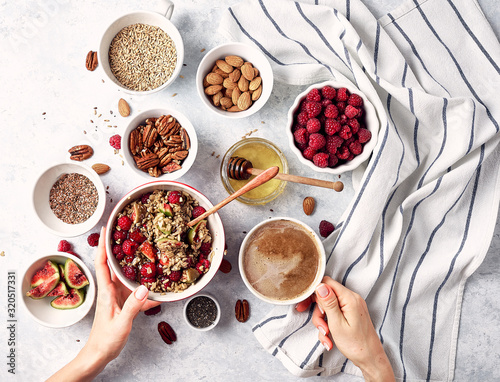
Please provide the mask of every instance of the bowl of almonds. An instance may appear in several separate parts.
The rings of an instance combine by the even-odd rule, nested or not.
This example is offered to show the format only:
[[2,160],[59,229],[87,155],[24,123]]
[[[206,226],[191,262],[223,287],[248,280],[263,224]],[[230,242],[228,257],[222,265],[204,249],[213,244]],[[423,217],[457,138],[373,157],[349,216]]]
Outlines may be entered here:
[[270,64],[262,52],[253,46],[242,43],[227,43],[216,47],[209,51],[200,62],[197,72],[196,81],[197,89],[202,102],[211,110],[217,114],[229,118],[242,118],[252,115],[261,109],[269,98],[273,85],[273,74]]
[[144,111],[131,120],[124,133],[122,143],[125,162],[137,175],[150,180],[157,178],[163,180],[175,180],[181,177],[190,169],[194,162],[197,154],[198,146],[197,134],[193,126],[185,116],[176,110],[164,108],[157,108]]

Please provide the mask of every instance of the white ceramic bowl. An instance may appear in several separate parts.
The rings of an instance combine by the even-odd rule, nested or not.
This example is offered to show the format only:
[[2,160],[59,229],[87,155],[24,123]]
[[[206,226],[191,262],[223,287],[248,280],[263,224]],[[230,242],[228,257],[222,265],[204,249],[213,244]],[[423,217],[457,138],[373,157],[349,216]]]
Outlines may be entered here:
[[[184,306],[183,310],[183,314],[185,321],[189,327],[197,331],[208,331],[214,328],[218,323],[220,321],[221,313],[220,305],[216,299],[212,296],[206,293],[200,293],[194,296],[193,296],[187,300]],[[210,299],[215,303],[217,310],[217,315],[215,321],[210,325],[206,327],[202,328],[194,326],[189,320],[187,316],[187,310],[188,306],[193,299],[197,298],[200,297],[206,297]]]
[[[321,238],[317,235],[313,229],[301,221],[290,217],[274,217],[276,218],[267,219],[256,225],[247,233],[240,247],[238,261],[241,277],[245,285],[250,291],[254,295],[263,301],[271,304],[280,305],[293,305],[302,301],[312,294],[321,281],[324,275],[326,264],[326,257],[324,247]],[[292,299],[284,300],[273,299],[263,295],[252,286],[247,277],[244,268],[244,255],[247,244],[253,233],[262,226],[274,221],[279,221],[284,220],[293,222],[303,227],[312,237],[315,241],[318,249],[320,258],[318,270],[313,283],[300,295]]]
[[[333,81],[324,82],[312,85],[297,96],[288,112],[288,117],[286,131],[288,138],[290,147],[293,153],[298,157],[299,161],[315,171],[320,172],[334,174],[340,174],[348,171],[352,171],[369,158],[377,142],[377,138],[380,124],[376,111],[372,104],[364,94],[358,89],[350,85]],[[348,89],[350,93],[355,93],[362,97],[363,101],[363,105],[365,112],[365,126],[372,134],[370,141],[366,142],[363,147],[363,152],[352,160],[333,168],[326,167],[322,168],[318,167],[310,160],[304,158],[300,150],[295,146],[294,137],[292,131],[294,116],[300,106],[300,103],[313,88],[320,89],[328,85],[336,89],[344,87]]]
[[[178,76],[183,66],[184,54],[184,47],[182,38],[177,28],[169,20],[172,14],[175,5],[169,0],[164,0],[167,7],[166,13],[162,14],[150,11],[137,11],[125,14],[117,19],[109,25],[103,34],[99,45],[98,54],[99,65],[102,69],[110,81],[123,91],[129,94],[140,95],[148,95],[162,90],[171,85]],[[160,28],[171,37],[175,45],[177,54],[177,60],[175,68],[170,78],[162,85],[154,89],[146,91],[136,91],[123,86],[116,78],[111,71],[108,57],[110,45],[113,39],[119,31],[128,26],[136,23],[140,23],[158,27]]]
[[[106,239],[106,245],[108,257],[108,261],[113,271],[124,285],[131,290],[135,290],[139,284],[126,278],[123,274],[118,261],[112,254],[112,234],[116,225],[117,216],[123,209],[126,205],[139,198],[144,194],[158,190],[175,190],[187,192],[200,203],[198,204],[207,210],[213,207],[212,203],[199,191],[188,185],[173,181],[153,181],[137,187],[125,195],[116,205],[111,213],[107,224]],[[212,237],[212,250],[211,265],[209,271],[202,276],[199,280],[180,293],[168,293],[162,294],[155,292],[149,292],[149,299],[156,301],[178,301],[192,296],[199,292],[210,282],[217,272],[223,259],[225,244],[225,235],[222,222],[218,213],[214,213],[207,218],[208,222],[208,227]]]
[[[37,322],[45,326],[55,328],[60,328],[70,326],[76,323],[86,316],[92,307],[95,298],[96,288],[92,274],[87,266],[77,257],[68,253],[58,253],[42,257],[33,262],[26,270],[21,280],[21,301],[31,317]],[[47,297],[37,300],[31,298],[26,296],[26,292],[30,290],[30,284],[32,276],[49,260],[63,265],[68,258],[72,259],[81,269],[89,281],[89,285],[83,288],[86,290],[84,303],[78,307],[73,309],[63,310],[53,308],[50,303],[55,297]]]
[[[36,181],[33,192],[33,205],[36,215],[47,230],[56,235],[64,237],[75,237],[83,234],[94,228],[101,218],[105,208],[106,200],[105,190],[102,182],[98,174],[91,168],[78,162],[73,163],[64,163],[52,166],[43,172]],[[90,179],[96,187],[98,193],[99,199],[97,207],[93,215],[83,223],[75,224],[68,224],[59,219],[54,213],[50,207],[49,202],[49,195],[52,187],[60,176],[69,173],[78,173],[83,175]]]
[[[186,116],[175,110],[167,108],[157,108],[144,111],[135,116],[129,123],[123,134],[122,145],[122,152],[127,166],[136,174],[144,179],[151,180],[176,180],[183,176],[191,167],[195,161],[198,149],[198,141],[196,131],[194,127]],[[145,120],[149,118],[162,116],[163,115],[172,115],[188,133],[190,141],[190,147],[188,155],[181,164],[182,168],[171,173],[163,174],[156,178],[141,170],[137,166],[130,150],[130,134],[138,125],[145,125]]]
[[[253,46],[237,42],[232,42],[220,45],[208,51],[199,64],[196,76],[196,86],[200,97],[203,103],[212,111],[218,115],[223,117],[237,119],[249,116],[260,110],[265,104],[269,98],[273,87],[273,72],[270,63],[261,51]],[[214,106],[210,98],[204,93],[203,81],[206,75],[211,72],[217,60],[223,59],[229,55],[236,55],[251,63],[254,67],[258,69],[261,77],[263,90],[260,98],[256,101],[246,110],[238,112],[231,112],[225,111]]]

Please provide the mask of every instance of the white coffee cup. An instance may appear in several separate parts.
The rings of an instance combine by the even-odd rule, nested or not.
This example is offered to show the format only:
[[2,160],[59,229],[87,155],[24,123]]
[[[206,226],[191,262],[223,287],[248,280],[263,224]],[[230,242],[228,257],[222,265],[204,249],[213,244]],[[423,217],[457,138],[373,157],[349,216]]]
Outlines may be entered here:
[[[326,259],[324,247],[320,238],[308,225],[294,218],[280,217],[264,220],[250,230],[241,244],[239,254],[239,267],[241,276],[248,289],[257,297],[262,300],[269,303],[279,305],[292,305],[304,300],[312,294],[321,281],[324,275],[326,264]],[[277,298],[266,295],[259,291],[253,286],[249,276],[250,272],[246,271],[245,259],[247,248],[255,240],[254,233],[262,228],[271,223],[281,221],[294,223],[302,228],[296,235],[302,232],[306,233],[315,245],[317,252],[317,266],[313,281],[307,282],[307,286],[301,286],[301,291],[293,296],[284,298]],[[291,269],[279,269],[281,265],[286,264],[286,260],[279,264],[271,258],[264,276],[260,275],[259,280],[266,278],[272,282],[279,282],[279,277],[273,278],[266,272],[275,273],[278,268],[280,273],[285,275],[284,278],[293,277],[293,272],[288,273]],[[292,257],[288,262],[293,263],[298,257]],[[293,256],[299,256],[300,249]],[[277,252],[280,252],[282,248],[278,248]],[[294,270],[298,268],[291,267]],[[282,255],[278,253],[278,256]]]
[[[175,5],[169,0],[165,0],[168,9],[162,14],[150,11],[136,11],[123,15],[110,24],[104,33],[99,44],[98,55],[99,64],[107,77],[112,82],[120,89],[127,93],[137,95],[146,95],[160,91],[171,85],[178,76],[183,66],[184,52],[184,47],[182,38],[178,30],[170,20]],[[145,24],[161,28],[164,32],[168,34],[175,44],[177,55],[177,62],[174,70],[170,78],[160,86],[154,89],[145,91],[137,91],[127,88],[120,83],[113,74],[110,67],[108,57],[110,45],[116,34],[126,27],[138,23]]]

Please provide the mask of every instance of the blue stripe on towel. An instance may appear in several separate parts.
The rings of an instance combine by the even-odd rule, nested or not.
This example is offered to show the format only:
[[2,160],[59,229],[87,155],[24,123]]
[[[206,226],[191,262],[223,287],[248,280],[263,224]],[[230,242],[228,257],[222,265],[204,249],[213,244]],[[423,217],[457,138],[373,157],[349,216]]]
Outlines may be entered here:
[[415,116],[414,131],[413,137],[415,156],[417,163],[417,167],[421,166],[420,165],[420,158],[418,146],[418,137],[419,121],[415,114],[413,98],[413,90],[412,88],[408,88],[409,101],[409,105],[411,113]]
[[455,65],[457,70],[465,84],[475,99],[484,107],[488,117],[495,127],[496,131],[498,132],[500,128],[497,122],[493,117],[489,109],[478,95],[475,90],[470,83],[462,69],[457,60],[447,45],[443,41],[429,21],[427,17],[418,3],[417,0],[413,0],[416,5],[419,12],[422,18],[430,30],[445,49]]
[[[415,218],[417,208],[427,199],[433,195],[438,189],[442,180],[441,176],[437,181],[435,186],[431,193],[426,196],[417,202],[413,207],[409,223],[407,229],[405,233],[399,254],[397,260],[392,280],[388,298],[383,318],[379,328],[379,336],[383,344],[383,338],[382,331],[389,309],[396,280],[398,273],[399,265],[406,245],[406,241],[413,226]],[[402,206],[400,206],[400,207],[402,211]]]
[[312,356],[316,351],[321,342],[318,340],[312,348],[308,355],[306,357],[300,365],[300,368],[302,369],[307,365],[310,360]]
[[432,367],[432,356],[436,330],[436,326],[438,303],[439,295],[442,289],[450,277],[457,259],[460,254],[461,254],[468,236],[471,218],[479,181],[482,163],[484,158],[484,144],[481,147],[479,163],[476,171],[476,175],[472,193],[471,201],[468,212],[464,232],[460,246],[457,252],[454,256],[452,260],[447,273],[443,281],[438,288],[434,299],[430,343],[428,363],[428,371],[426,380],[430,382]]
[[228,9],[228,10],[242,32],[261,49],[267,56],[277,64],[280,65],[286,65],[277,59],[277,58],[270,54],[270,52],[265,49],[259,42],[248,33],[239,21],[231,8]]
[[289,338],[306,326],[310,321],[312,318],[313,313],[314,309],[314,304],[311,304],[309,308],[309,312],[308,315],[306,319],[302,325],[296,329],[291,333],[282,339],[279,344],[278,347],[282,347],[288,339]]
[[266,324],[272,321],[280,319],[283,319],[287,317],[286,313],[285,315],[275,316],[270,317],[260,323],[256,325],[252,328],[252,332],[254,332],[258,329],[262,327]]

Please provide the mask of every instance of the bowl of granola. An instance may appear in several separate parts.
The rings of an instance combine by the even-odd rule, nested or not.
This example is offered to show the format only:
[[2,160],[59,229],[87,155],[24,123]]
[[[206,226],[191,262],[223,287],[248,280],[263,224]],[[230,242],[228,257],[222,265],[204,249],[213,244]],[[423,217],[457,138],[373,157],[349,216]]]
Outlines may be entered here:
[[123,136],[122,145],[125,164],[138,176],[151,180],[155,178],[163,180],[175,180],[185,175],[194,163],[198,149],[198,141],[195,129],[187,117],[174,109],[166,108],[155,108],[141,112],[132,119],[125,130]]
[[107,224],[106,241],[108,260],[113,271],[122,283],[132,291],[140,284],[145,285],[149,290],[149,299],[157,301],[177,301],[193,296],[204,288],[214,277],[222,261],[225,247],[225,237],[223,225],[219,215],[216,212],[192,227],[187,224],[214,205],[201,193],[192,187],[182,183],[173,181],[155,181],[141,185],[128,193],[117,203],[110,216]]

